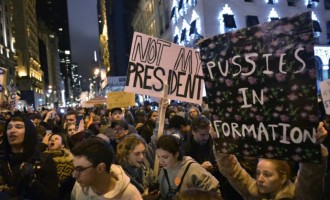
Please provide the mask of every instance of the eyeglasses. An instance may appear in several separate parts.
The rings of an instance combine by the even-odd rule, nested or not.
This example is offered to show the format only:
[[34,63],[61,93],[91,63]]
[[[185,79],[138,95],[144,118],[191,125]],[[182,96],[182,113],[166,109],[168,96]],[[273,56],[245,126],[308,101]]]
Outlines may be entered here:
[[76,167],[73,169],[73,173],[76,172],[78,176],[84,171],[89,168],[94,167],[94,165],[90,165],[92,166],[84,167],[80,167],[82,166]]

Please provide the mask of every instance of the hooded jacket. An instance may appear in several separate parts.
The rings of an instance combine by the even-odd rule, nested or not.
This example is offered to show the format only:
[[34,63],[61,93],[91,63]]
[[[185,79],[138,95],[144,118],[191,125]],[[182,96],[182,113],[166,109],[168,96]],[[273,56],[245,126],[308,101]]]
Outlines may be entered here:
[[323,158],[322,163],[318,164],[306,163],[301,163],[299,171],[295,183],[290,182],[289,180],[285,183],[280,191],[273,197],[265,196],[259,193],[256,180],[253,178],[242,168],[234,155],[218,153],[215,152],[218,165],[221,172],[228,180],[231,184],[242,196],[246,200],[252,200],[271,199],[278,200],[282,199],[313,200],[321,199],[323,186],[323,178],[325,174],[326,170],[326,158],[328,155],[327,149],[323,146],[321,147],[322,153]]
[[124,171],[119,165],[114,165],[114,163],[111,167],[110,173],[111,177],[115,178],[116,180],[115,184],[114,189],[102,195],[99,195],[95,193],[91,187],[81,187],[79,183],[76,182],[72,191],[71,196],[71,200],[105,200],[109,199],[114,200],[142,200],[142,198],[140,193],[130,182],[130,178],[126,175]]
[[58,199],[58,180],[56,172],[56,166],[51,156],[41,157],[41,153],[37,149],[37,137],[36,128],[30,120],[22,116],[18,116],[17,121],[21,121],[19,118],[23,119],[25,127],[23,146],[23,153],[12,153],[10,144],[8,143],[7,134],[4,134],[4,154],[0,161],[0,183],[0,188],[6,188],[5,191],[11,198],[38,199]]
[[[167,169],[168,176],[170,181],[171,188],[176,190],[178,183],[182,181],[182,176],[188,164],[192,162],[189,169],[184,177],[180,190],[181,191],[185,190],[189,188],[197,188],[218,193],[220,197],[220,193],[219,186],[220,188],[219,182],[215,177],[205,170],[202,166],[189,156],[184,156],[182,161],[178,164],[178,166],[173,169]],[[158,181],[160,186],[160,191],[161,199],[166,199],[169,190],[168,183],[165,176],[164,169],[161,169],[160,173],[158,177]]]

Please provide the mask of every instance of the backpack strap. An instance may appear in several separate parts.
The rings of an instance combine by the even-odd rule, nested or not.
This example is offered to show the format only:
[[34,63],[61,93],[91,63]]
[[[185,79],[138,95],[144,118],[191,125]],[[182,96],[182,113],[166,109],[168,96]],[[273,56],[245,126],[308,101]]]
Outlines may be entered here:
[[[176,193],[179,192],[183,182],[185,176],[187,172],[190,167],[190,165],[194,162],[190,162],[186,167],[185,170],[182,175],[181,180],[179,184],[175,190]],[[168,174],[166,169],[164,169],[165,178],[166,178],[168,184],[169,190],[172,190],[172,188],[171,188],[169,179]]]

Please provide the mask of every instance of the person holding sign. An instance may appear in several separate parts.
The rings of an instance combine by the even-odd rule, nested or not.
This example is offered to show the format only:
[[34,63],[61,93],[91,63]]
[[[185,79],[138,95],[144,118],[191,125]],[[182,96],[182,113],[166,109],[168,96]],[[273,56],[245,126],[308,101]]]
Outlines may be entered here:
[[[306,163],[301,163],[297,178],[293,184],[290,180],[290,167],[286,161],[267,159],[260,159],[257,166],[256,177],[254,180],[240,165],[234,155],[219,153],[215,151],[216,158],[220,171],[229,181],[234,188],[241,194],[244,199],[316,199],[321,199],[323,184],[323,180],[326,170],[326,159],[328,155],[327,149],[321,144],[322,156],[322,162],[318,164]],[[322,142],[327,134],[327,132],[323,126],[323,122],[321,122],[316,135],[316,140],[319,144]]]
[[159,163],[162,167],[162,168],[159,174],[158,179],[160,186],[160,193],[161,199],[165,199],[168,200],[173,199],[176,193],[185,190],[189,188],[197,188],[205,190],[210,191],[216,192],[220,197],[221,194],[219,188],[219,181],[202,167],[202,166],[189,156],[183,156],[182,153],[180,140],[176,137],[172,135],[161,135],[156,144],[156,153],[159,159]]

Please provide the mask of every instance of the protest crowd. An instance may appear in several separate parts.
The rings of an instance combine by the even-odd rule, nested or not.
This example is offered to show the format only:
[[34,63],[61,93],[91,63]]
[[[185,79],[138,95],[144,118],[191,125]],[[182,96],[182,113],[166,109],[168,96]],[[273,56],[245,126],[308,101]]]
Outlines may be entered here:
[[[305,163],[291,163],[286,161],[245,157],[237,157],[233,155],[213,152],[213,139],[217,137],[214,129],[211,124],[209,110],[206,99],[202,105],[184,104],[173,101],[165,103],[166,110],[163,136],[158,137],[158,109],[152,109],[152,105],[147,101],[139,107],[115,108],[110,109],[102,108],[82,108],[70,109],[63,115],[52,109],[43,109],[39,112],[25,112],[2,113],[1,122],[0,199],[186,199],[329,199],[329,194],[325,188],[329,186],[327,163],[327,145],[329,140],[326,129],[330,128],[326,119],[318,129],[317,142],[322,143],[322,162],[317,164]],[[161,166],[157,174],[154,170],[155,162]]]
[[[200,52],[144,35],[136,33],[132,43],[133,54],[130,58],[127,82],[125,92],[133,94],[133,106],[118,106],[128,101],[125,97],[117,98],[117,106],[108,106],[108,101],[112,92],[108,92],[107,106],[100,105],[89,108],[76,107],[67,109],[64,114],[55,109],[27,110],[19,111],[14,109],[0,114],[0,199],[61,200],[113,199],[122,200],[187,200],[288,200],[330,200],[330,174],[328,157],[330,122],[330,117],[322,103],[322,99],[317,103],[313,52],[309,48],[312,43],[312,22],[308,13],[275,22],[205,39],[199,44]],[[136,103],[134,94],[139,92],[147,96],[159,97],[158,103],[147,101]],[[207,88],[207,97],[202,97],[202,80]],[[260,41],[249,35],[259,38],[267,34],[271,36]],[[260,55],[252,51],[252,46],[259,49]],[[281,64],[268,66],[268,61]],[[225,63],[227,69],[223,70],[220,65]],[[167,66],[171,59],[175,66]],[[147,53],[153,52],[156,54],[148,57]],[[161,91],[165,91],[163,96],[157,96]],[[275,42],[276,35],[282,38]],[[157,43],[161,50],[156,52]],[[178,68],[190,70],[182,72]],[[164,69],[160,66],[166,66],[171,69]],[[291,35],[297,31],[296,37]],[[241,48],[242,44],[249,47]],[[143,41],[149,45],[142,45]],[[244,55],[243,62],[240,55]]]

